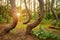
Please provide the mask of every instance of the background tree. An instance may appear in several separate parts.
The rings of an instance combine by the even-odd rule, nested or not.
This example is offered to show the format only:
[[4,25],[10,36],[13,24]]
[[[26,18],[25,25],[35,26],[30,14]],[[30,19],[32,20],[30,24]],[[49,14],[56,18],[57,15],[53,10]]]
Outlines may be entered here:
[[31,30],[37,26],[37,24],[38,26],[41,21],[43,17],[44,13],[44,4],[43,0],[39,0],[40,10],[40,16],[32,23],[27,25],[26,34],[26,35],[30,35]]
[[[12,9],[12,15],[11,13],[13,20],[13,22],[5,28],[2,30],[2,32],[0,32],[0,36],[1,36],[7,33],[11,30],[16,27],[18,21],[16,13],[17,13],[17,11],[14,0],[10,0],[11,5]],[[5,25],[3,26],[5,27]]]
[[54,6],[53,8],[55,1],[56,0],[52,0],[51,5],[51,10],[54,17],[54,22],[53,23],[55,24],[53,24],[55,27],[58,20],[58,17],[56,12],[54,10]]
[[[30,13],[30,9],[27,8],[26,0],[24,0],[26,11],[28,15],[28,17],[27,21],[26,21],[22,24],[26,24],[29,23],[31,18],[29,17],[31,17]],[[29,0],[29,2],[30,2],[30,1]],[[29,7],[30,7],[30,6],[29,5]]]

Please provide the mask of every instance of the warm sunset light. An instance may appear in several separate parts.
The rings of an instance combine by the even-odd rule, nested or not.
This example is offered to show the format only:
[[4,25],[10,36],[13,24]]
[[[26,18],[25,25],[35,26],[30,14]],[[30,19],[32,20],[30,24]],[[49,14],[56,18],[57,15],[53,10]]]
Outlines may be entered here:
[[17,14],[18,18],[20,15],[19,11]]
[[0,40],[60,40],[60,0],[0,0]]

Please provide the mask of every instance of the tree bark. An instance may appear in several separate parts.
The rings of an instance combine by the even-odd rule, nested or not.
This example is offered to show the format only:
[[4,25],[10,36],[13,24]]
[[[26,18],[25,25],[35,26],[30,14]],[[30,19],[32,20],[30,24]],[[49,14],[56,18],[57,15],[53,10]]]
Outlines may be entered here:
[[9,26],[7,32],[9,29],[9,31],[16,27],[18,20],[17,14],[16,16],[17,11],[14,0],[10,0],[11,5],[12,9],[12,11],[13,23],[10,25]]
[[2,0],[0,0],[0,5],[2,5]]
[[34,18],[36,18],[36,9],[35,4],[35,0],[34,1]]
[[7,34],[8,32],[16,27],[18,21],[17,14],[16,16],[17,11],[14,0],[10,0],[11,5],[12,9],[12,14],[13,20],[12,24],[11,24],[3,30],[0,34],[0,36]]
[[53,14],[54,18],[56,21],[57,23],[58,17],[55,11],[54,12],[54,8],[53,8],[55,0],[52,0],[51,5],[51,10]]
[[53,14],[54,18],[54,22],[53,26],[48,27],[54,29],[58,29],[60,28],[55,28],[58,18],[58,17],[55,11],[54,12],[54,8],[53,8],[55,0],[52,0],[51,5],[51,10]]
[[43,0],[37,0],[39,1],[40,9],[40,16],[32,23],[27,25],[26,34],[26,35],[30,35],[31,30],[37,26],[38,25],[39,25],[43,17],[44,13],[44,4]]
[[25,24],[29,23],[31,18],[30,11],[27,7],[26,0],[24,0],[26,11],[28,15],[28,17],[27,21],[23,22],[23,24]]

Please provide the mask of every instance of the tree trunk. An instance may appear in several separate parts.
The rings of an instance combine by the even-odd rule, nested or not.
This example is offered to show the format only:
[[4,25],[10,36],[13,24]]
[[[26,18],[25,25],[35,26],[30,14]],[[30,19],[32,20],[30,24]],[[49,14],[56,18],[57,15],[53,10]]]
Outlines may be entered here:
[[51,10],[53,14],[55,20],[56,20],[55,24],[57,22],[58,18],[58,17],[55,11],[54,12],[54,8],[53,8],[55,0],[52,0],[51,5]]
[[32,23],[27,25],[26,34],[26,35],[30,35],[31,30],[37,26],[37,24],[38,26],[41,21],[43,17],[44,13],[44,4],[43,0],[39,0],[40,10],[40,16]]
[[11,5],[12,9],[12,11],[13,23],[9,26],[8,30],[11,30],[16,27],[18,20],[17,14],[16,16],[17,11],[14,0],[10,0]]
[[[17,11],[14,0],[10,0],[11,5],[12,9],[12,14],[13,20],[12,24],[11,24],[3,30],[0,34],[0,36],[4,35],[14,28],[16,27],[18,21],[17,14],[16,16]],[[2,34],[1,35],[1,33],[2,33]]]
[[0,5],[2,5],[2,0],[0,0]]
[[51,5],[51,10],[53,14],[54,18],[54,22],[53,26],[48,27],[54,29],[58,29],[60,28],[55,28],[58,18],[58,17],[55,11],[54,12],[54,8],[53,8],[55,0],[52,0]]
[[36,18],[36,11],[35,8],[36,10],[35,4],[35,0],[34,1],[34,18]]
[[46,14],[45,15],[47,19],[48,13],[50,13],[50,4],[50,0],[49,1],[47,0],[46,1]]
[[28,14],[28,18],[27,21],[23,22],[23,24],[25,24],[29,23],[31,18],[29,17],[31,17],[30,12],[30,11],[27,7],[26,0],[24,0],[25,5],[27,14]]

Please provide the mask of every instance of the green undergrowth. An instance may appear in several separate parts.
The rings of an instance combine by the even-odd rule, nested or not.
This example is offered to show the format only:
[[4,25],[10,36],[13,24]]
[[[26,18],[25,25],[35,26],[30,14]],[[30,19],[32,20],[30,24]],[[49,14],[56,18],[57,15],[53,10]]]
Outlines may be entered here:
[[53,40],[60,40],[59,36],[60,38],[60,36],[55,34],[53,34],[53,30],[47,31],[44,26],[40,26],[39,30],[32,30],[31,33],[32,34],[39,38],[43,38],[41,39],[46,40],[48,38],[52,39]]

